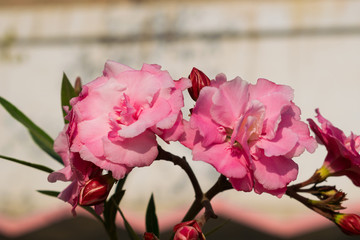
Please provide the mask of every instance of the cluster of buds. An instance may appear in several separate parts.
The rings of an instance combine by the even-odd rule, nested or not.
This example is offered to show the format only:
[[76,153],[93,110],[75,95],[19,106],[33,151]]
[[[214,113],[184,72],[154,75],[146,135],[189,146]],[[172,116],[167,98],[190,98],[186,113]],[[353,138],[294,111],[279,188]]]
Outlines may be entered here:
[[318,198],[320,200],[310,200],[312,204],[323,209],[326,209],[332,211],[341,210],[346,208],[342,206],[343,201],[347,200],[346,195],[345,193],[339,190],[337,190],[335,186],[319,186],[321,187],[313,186],[315,187],[311,188],[308,192],[312,194]]
[[[288,186],[287,195],[296,199],[297,199],[309,208],[332,221],[346,234],[351,235],[360,235],[360,216],[353,214],[348,214],[337,212],[346,208],[342,204],[347,199],[345,193],[339,190],[334,186],[316,186],[325,180],[328,176],[322,174],[318,169],[311,178],[306,181],[302,183],[291,186]],[[299,195],[299,193],[308,193],[318,198],[316,200],[310,199],[304,197]],[[304,187],[311,184],[315,184],[310,188],[304,189]]]

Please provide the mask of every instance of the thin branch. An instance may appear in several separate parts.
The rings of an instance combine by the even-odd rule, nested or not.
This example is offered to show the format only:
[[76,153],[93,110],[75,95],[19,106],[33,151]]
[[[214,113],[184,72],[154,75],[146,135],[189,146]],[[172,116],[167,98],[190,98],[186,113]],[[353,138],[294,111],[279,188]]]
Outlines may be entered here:
[[226,190],[232,189],[232,186],[225,176],[221,175],[218,179],[216,183],[204,194],[205,198],[199,199],[195,199],[182,221],[182,222],[187,221],[194,219],[204,206],[204,204],[206,208],[207,202],[207,201],[210,202],[213,197],[217,195],[217,194]]
[[180,158],[180,157],[164,150],[158,144],[158,155],[156,159],[159,160],[164,160],[172,162],[174,165],[178,165],[179,166],[185,171],[189,178],[191,182],[195,192],[195,195],[196,199],[200,199],[200,201],[203,197],[203,193],[199,183],[193,171],[187,161],[185,157]]

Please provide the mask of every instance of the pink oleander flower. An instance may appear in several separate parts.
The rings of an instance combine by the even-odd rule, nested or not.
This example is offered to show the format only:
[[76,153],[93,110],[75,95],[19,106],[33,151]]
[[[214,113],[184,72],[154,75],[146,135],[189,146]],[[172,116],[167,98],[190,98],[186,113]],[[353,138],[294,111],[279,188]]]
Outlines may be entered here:
[[340,228],[345,234],[352,235],[360,235],[360,218],[358,215],[354,214],[339,214],[341,213],[334,215],[334,221]]
[[354,135],[353,133],[348,137],[339,129],[334,126],[326,119],[321,115],[318,109],[316,109],[317,116],[316,117],[321,125],[321,129],[312,119],[308,119],[310,127],[315,134],[319,143],[324,145],[328,152],[322,167],[317,171],[320,175],[320,181],[325,180],[329,176],[347,176],[356,186],[360,186],[360,157],[359,153],[360,149],[360,136]]
[[202,88],[200,95],[193,110],[189,123],[185,125],[187,132],[187,137],[182,143],[186,146],[192,148],[193,159],[206,162],[215,167],[217,171],[227,177],[235,189],[243,191],[250,191],[254,189],[256,193],[266,192],[280,197],[285,193],[287,185],[297,177],[298,165],[291,159],[303,153],[305,149],[310,152],[314,151],[317,145],[315,140],[310,136],[308,125],[300,120],[300,110],[293,102],[293,91],[290,87],[276,84],[265,79],[258,79],[257,84],[250,84],[238,77],[230,81],[226,81],[226,75],[220,74],[212,81],[210,86]]
[[160,66],[144,64],[141,70],[135,70],[129,67],[112,61],[107,61],[102,76],[83,86],[79,96],[74,98],[70,102],[72,108],[66,117],[69,122],[55,141],[55,151],[61,155],[65,168],[51,174],[48,179],[51,183],[58,180],[67,181],[72,181],[71,185],[60,194],[61,198],[76,207],[78,200],[78,195],[80,190],[88,180],[100,175],[102,170],[110,171],[114,179],[121,179],[135,167],[149,166],[155,159],[158,153],[156,135],[160,136],[164,141],[175,141],[183,135],[182,114],[180,110],[184,106],[182,91],[191,86],[190,80],[183,78],[178,81],[174,81],[167,71],[160,70]]
[[175,234],[173,240],[205,240],[205,237],[203,233],[202,232],[201,228],[197,222],[196,220],[190,220],[192,221],[183,222],[176,225],[175,226],[173,230]]

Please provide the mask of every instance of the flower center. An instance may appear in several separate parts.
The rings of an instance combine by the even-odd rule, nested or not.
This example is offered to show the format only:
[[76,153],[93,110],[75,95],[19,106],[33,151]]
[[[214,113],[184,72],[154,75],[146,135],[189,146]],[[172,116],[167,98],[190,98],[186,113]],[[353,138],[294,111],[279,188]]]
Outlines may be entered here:
[[130,125],[137,120],[143,109],[142,108],[136,109],[130,102],[130,100],[128,96],[124,93],[123,94],[123,98],[120,99],[119,105],[114,107],[114,112],[112,113],[113,117],[112,119],[116,122],[116,124],[120,127],[125,125],[126,126]]

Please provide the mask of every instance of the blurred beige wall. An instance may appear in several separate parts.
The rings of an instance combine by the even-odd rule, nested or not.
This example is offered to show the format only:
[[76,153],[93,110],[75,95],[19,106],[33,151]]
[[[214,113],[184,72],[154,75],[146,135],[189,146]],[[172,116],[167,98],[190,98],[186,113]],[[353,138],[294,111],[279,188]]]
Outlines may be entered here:
[[[295,102],[302,108],[304,120],[315,115],[314,109],[319,107],[324,116],[347,133],[353,132],[360,134],[360,93],[360,1],[344,0],[340,1],[320,0],[288,1],[284,0],[240,1],[78,1],[72,3],[54,4],[50,1],[23,0],[11,1],[0,0],[0,95],[15,104],[54,138],[62,128],[59,91],[63,71],[73,80],[79,75],[86,83],[101,74],[104,63],[108,58],[139,69],[143,63],[154,63],[162,65],[176,79],[188,75],[193,66],[202,70],[212,78],[218,73],[223,72],[231,79],[238,75],[251,82],[262,76],[277,83],[286,84],[295,89]],[[127,191],[124,204],[135,211],[143,213],[150,193],[155,192],[160,211],[166,212],[173,208],[190,204],[193,194],[190,184],[180,170],[167,163],[157,163],[148,168],[135,169],[127,182]],[[46,180],[47,175],[9,162],[0,161],[0,214],[16,216],[64,205],[62,202],[42,196],[34,191],[38,189],[61,190],[66,184],[49,184]],[[0,154],[49,165],[56,170],[60,165],[51,160],[32,143],[25,129],[12,119],[4,110],[0,108]],[[302,214],[306,209],[285,196],[282,200],[268,195],[244,194],[233,191],[218,197],[238,205],[282,217],[294,214]],[[307,179],[321,164],[326,152],[321,146],[314,155],[306,154],[297,160],[300,166],[299,179]],[[202,163],[191,162],[204,189],[208,188],[218,176],[212,168]],[[360,192],[346,179],[339,179],[341,189],[349,192],[349,206],[359,200]],[[179,145],[170,147],[191,159],[191,154]],[[187,99],[187,106],[191,106],[191,101]]]

